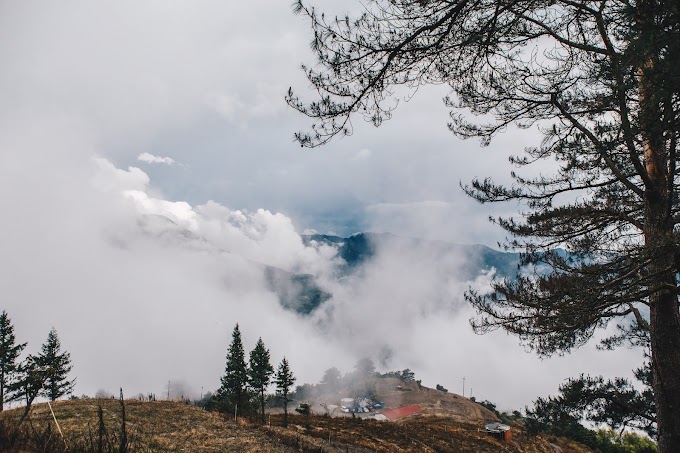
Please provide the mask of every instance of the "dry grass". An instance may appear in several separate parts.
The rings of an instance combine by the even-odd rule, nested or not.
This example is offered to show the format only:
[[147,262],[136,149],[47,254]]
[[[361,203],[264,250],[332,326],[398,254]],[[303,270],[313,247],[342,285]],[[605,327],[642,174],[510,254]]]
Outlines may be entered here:
[[[548,440],[541,436],[528,436],[519,425],[513,427],[513,439],[509,444],[496,439],[479,429],[484,425],[461,422],[452,417],[425,416],[408,417],[401,421],[394,422],[346,418],[312,417],[312,429],[304,431],[302,418],[298,416],[291,417],[291,423],[301,432],[305,432],[310,436],[331,441],[337,445],[354,445],[377,453],[400,452],[473,452],[477,453],[494,452],[551,453],[555,451]],[[573,445],[583,449],[570,449],[564,439],[551,441],[561,445],[563,453],[586,453],[591,451],[577,444]]]
[[[513,442],[506,444],[478,431],[479,424],[464,423],[450,417],[426,416],[411,417],[399,422],[385,422],[347,418],[311,417],[311,429],[304,429],[304,418],[294,415],[290,416],[290,427],[286,429],[280,427],[282,416],[272,415],[273,427],[261,426],[242,420],[234,421],[216,413],[207,412],[199,408],[168,401],[150,402],[127,400],[125,404],[130,452],[194,452],[198,453],[219,452],[346,452],[507,452],[554,453],[549,442],[545,438],[525,436],[519,429],[514,430]],[[120,404],[118,400],[88,399],[53,403],[54,411],[66,438],[90,445],[97,432],[97,408],[102,405],[104,422],[111,444],[116,445],[116,433],[120,432]],[[47,404],[38,404],[33,407],[29,421],[37,430],[43,430],[53,420]],[[0,419],[10,423],[18,418],[22,409],[0,412]],[[559,445],[564,453],[583,453],[589,450],[573,448],[564,443]]]
[[[258,427],[229,420],[219,414],[208,412],[196,407],[168,401],[148,402],[126,400],[126,425],[131,452],[193,452],[198,453],[221,452],[272,452],[301,451],[300,447],[303,442],[288,438],[280,439],[268,434]],[[90,444],[90,436],[96,441],[98,421],[97,415],[98,405],[102,405],[104,422],[110,443],[117,445],[121,422],[119,401],[111,399],[90,399],[71,401],[59,401],[52,404],[57,419],[66,439]],[[47,404],[36,404],[32,409],[29,422],[39,431],[53,421]],[[22,408],[3,412],[0,417],[9,422],[19,417]]]

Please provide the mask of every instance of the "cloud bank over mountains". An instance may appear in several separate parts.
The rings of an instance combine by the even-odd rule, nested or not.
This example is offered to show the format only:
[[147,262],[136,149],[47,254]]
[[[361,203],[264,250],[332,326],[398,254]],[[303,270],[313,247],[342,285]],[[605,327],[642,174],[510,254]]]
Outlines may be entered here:
[[[0,72],[0,239],[0,300],[15,324],[18,341],[29,341],[27,352],[36,352],[53,325],[73,359],[78,393],[94,394],[99,389],[162,393],[167,381],[182,382],[196,394],[218,387],[232,328],[238,322],[249,350],[261,335],[276,362],[286,354],[300,382],[316,382],[330,365],[349,371],[358,358],[369,356],[386,369],[412,368],[425,385],[441,384],[455,392],[464,375],[476,395],[516,409],[539,394],[553,393],[561,380],[579,371],[623,375],[639,364],[639,353],[623,350],[605,356],[588,348],[568,358],[542,362],[518,347],[517,340],[500,333],[479,337],[471,332],[467,320],[473,315],[461,296],[468,285],[483,289],[491,276],[460,277],[468,257],[387,243],[359,272],[338,280],[336,250],[322,243],[306,245],[299,233],[307,228],[344,235],[366,230],[492,245],[502,234],[485,222],[488,214],[514,213],[514,205],[494,211],[463,198],[458,184],[473,177],[505,175],[505,150],[526,146],[531,134],[499,136],[499,151],[477,152],[477,144],[454,142],[445,127],[446,115],[438,88],[426,89],[379,130],[357,123],[355,135],[317,152],[304,152],[291,141],[293,132],[307,126],[305,119],[291,115],[282,99],[289,85],[307,86],[299,67],[308,49],[308,30],[286,2],[256,1],[235,4],[222,2],[42,2],[39,9],[22,1],[0,3],[0,56],[7,70]],[[298,274],[311,274],[333,297],[307,318],[283,308],[265,280],[265,264]],[[345,3],[332,2],[341,11]]]
[[[575,360],[584,362],[576,369],[599,369],[591,351],[548,366],[518,348],[515,340],[502,335],[474,336],[466,322],[472,314],[461,296],[470,285],[479,289],[486,287],[492,275],[479,275],[471,280],[460,278],[466,257],[426,249],[383,243],[372,260],[347,278],[338,279],[336,249],[314,241],[307,247],[288,216],[262,209],[252,212],[231,209],[213,201],[198,205],[165,199],[153,187],[150,177],[140,168],[120,169],[103,157],[90,157],[85,165],[69,165],[68,175],[37,167],[33,175],[15,179],[14,197],[5,189],[2,202],[21,197],[35,200],[19,223],[6,221],[0,228],[5,243],[2,266],[4,306],[12,316],[20,341],[29,341],[29,350],[36,351],[51,326],[58,328],[63,344],[72,354],[80,393],[94,394],[98,388],[113,389],[122,386],[130,394],[153,391],[160,394],[169,379],[194,392],[217,388],[232,327],[238,321],[249,349],[261,335],[277,362],[286,354],[301,382],[317,382],[329,366],[350,370],[357,359],[369,355],[382,370],[412,368],[426,385],[442,384],[454,390],[464,375],[476,394],[513,407],[523,404],[543,389],[548,393],[564,378],[571,375]],[[304,317],[284,309],[265,281],[262,264],[292,272],[312,274],[333,297],[310,316]],[[48,193],[32,177],[58,179],[64,183]],[[502,380],[510,367],[522,386]],[[32,161],[33,155],[27,151],[21,161]],[[5,166],[3,182],[11,179]]]

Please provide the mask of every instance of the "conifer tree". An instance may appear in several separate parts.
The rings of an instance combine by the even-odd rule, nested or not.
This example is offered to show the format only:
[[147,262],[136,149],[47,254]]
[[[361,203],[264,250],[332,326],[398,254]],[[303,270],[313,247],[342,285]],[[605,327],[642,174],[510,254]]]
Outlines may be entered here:
[[36,358],[37,365],[43,369],[45,373],[45,384],[40,394],[53,401],[64,395],[71,393],[75,384],[75,379],[71,380],[67,380],[67,375],[71,371],[72,367],[69,353],[65,351],[62,354],[60,341],[56,330],[52,328],[49,333],[46,342],[42,345],[40,354]]
[[235,413],[239,415],[243,414],[249,398],[248,391],[248,381],[247,368],[245,360],[245,355],[238,323],[237,322],[232,333],[232,340],[227,354],[225,374],[221,379],[221,386],[216,393],[216,399],[218,403],[218,407],[221,412]]
[[562,354],[585,344],[607,325],[617,325],[622,330],[604,346],[631,343],[650,348],[660,453],[680,453],[680,278],[680,41],[680,2],[676,0],[427,0],[375,0],[364,2],[364,14],[335,18],[300,0],[293,8],[311,21],[316,62],[303,68],[318,96],[309,103],[289,89],[287,100],[291,106],[314,120],[311,130],[295,135],[302,146],[319,146],[335,136],[352,134],[352,118],[362,117],[377,126],[392,116],[399,102],[425,84],[449,85],[450,93],[443,102],[451,108],[449,129],[460,138],[479,138],[484,145],[511,126],[539,130],[543,140],[526,141],[510,157],[512,183],[504,184],[477,178],[463,190],[481,203],[510,202],[519,207],[516,216],[492,219],[510,234],[508,246],[523,251],[521,260],[532,272],[519,271],[515,279],[497,279],[490,292],[469,291],[467,297],[481,315],[472,323],[478,333],[500,328],[515,335],[541,355]]
[[6,311],[4,309],[0,315],[0,411],[4,410],[4,403],[6,400],[6,393],[11,380],[13,376],[17,371],[18,364],[16,362],[19,355],[27,343],[17,344],[14,332],[14,328]]
[[275,378],[277,393],[283,401],[284,405],[284,427],[287,427],[288,423],[288,402],[290,401],[289,396],[290,391],[296,380],[289,366],[287,359],[284,357],[277,370]]
[[19,427],[30,411],[32,403],[44,388],[47,378],[47,372],[45,367],[40,365],[38,356],[28,355],[18,366],[8,386],[8,401],[22,401],[25,405],[24,410],[16,425]]
[[270,354],[268,350],[265,346],[261,338],[259,338],[255,348],[251,351],[249,359],[248,379],[250,387],[255,390],[258,394],[261,410],[261,422],[265,423],[265,392],[271,381],[272,376],[274,372],[273,368],[270,362]]

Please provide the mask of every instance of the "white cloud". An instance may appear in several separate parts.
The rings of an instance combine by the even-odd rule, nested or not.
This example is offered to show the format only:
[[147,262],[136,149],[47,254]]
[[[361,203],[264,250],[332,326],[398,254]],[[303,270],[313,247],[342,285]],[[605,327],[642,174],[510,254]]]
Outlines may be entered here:
[[[297,231],[307,227],[341,232],[357,225],[346,220],[354,212],[373,229],[466,242],[494,242],[483,212],[460,198],[459,179],[505,173],[505,150],[528,146],[526,132],[503,140],[500,147],[478,152],[476,143],[454,142],[445,127],[446,109],[441,106],[441,88],[425,89],[378,131],[356,120],[356,134],[321,151],[301,152],[290,136],[309,122],[286,107],[282,97],[289,85],[307,87],[298,68],[310,38],[306,24],[291,13],[288,2],[182,2],[157,0],[148,2],[43,2],[38,9],[25,2],[3,2],[0,7],[0,59],[7,69],[0,74],[0,202],[6,221],[0,222],[1,300],[15,323],[17,336],[35,353],[52,325],[59,330],[63,346],[71,352],[80,394],[121,387],[128,393],[160,391],[170,378],[208,389],[217,387],[232,326],[239,321],[248,347],[261,335],[277,361],[287,354],[300,382],[319,380],[324,369],[334,365],[348,370],[359,356],[392,350],[391,366],[414,369],[426,384],[451,387],[461,373],[482,383],[492,398],[515,406],[571,374],[604,366],[591,349],[547,367],[503,335],[472,336],[460,295],[467,285],[454,278],[460,256],[432,260],[418,251],[385,249],[362,275],[339,283],[331,278],[335,263],[329,247],[305,247]],[[308,321],[283,310],[265,285],[260,263],[317,275],[335,296],[327,311]],[[146,172],[130,164],[138,160],[157,164],[168,155],[191,166]],[[637,366],[623,353],[608,362],[610,373]],[[506,370],[521,364],[518,380],[508,380]],[[300,218],[311,211],[309,223],[296,228]],[[336,0],[340,14],[348,7]]]
[[148,163],[157,163],[171,165],[175,163],[175,160],[169,157],[156,156],[145,152],[140,154],[137,158],[137,160]]
[[423,237],[461,243],[479,243],[495,247],[497,241],[502,241],[505,235],[503,231],[488,221],[488,215],[502,215],[506,216],[515,214],[512,207],[496,205],[488,208],[487,216],[478,216],[479,209],[475,201],[468,199],[463,199],[455,202],[436,200],[430,200],[396,203],[376,203],[368,205],[366,209],[367,222],[371,231],[391,232],[395,234],[412,237]]
[[145,191],[148,187],[150,181],[148,175],[143,171],[136,167],[129,167],[127,171],[116,168],[109,160],[99,157],[94,157],[93,160],[95,167],[95,173],[92,179],[93,184],[96,189],[108,192],[121,192],[125,190]]

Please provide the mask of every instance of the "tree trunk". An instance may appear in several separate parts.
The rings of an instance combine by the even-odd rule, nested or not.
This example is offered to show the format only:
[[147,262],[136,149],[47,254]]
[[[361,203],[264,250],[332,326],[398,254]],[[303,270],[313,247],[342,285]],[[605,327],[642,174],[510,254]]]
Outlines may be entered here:
[[284,395],[284,427],[287,427],[288,425],[288,402],[287,395]]
[[261,404],[261,422],[264,426],[265,422],[265,404],[264,391],[264,387],[263,389],[262,387],[260,396]]
[[674,227],[668,210],[669,200],[673,192],[668,186],[666,169],[658,163],[667,161],[662,143],[647,141],[645,145],[645,163],[651,182],[645,193],[645,249],[650,262],[648,270],[649,274],[650,339],[651,361],[653,376],[653,388],[657,412],[658,444],[660,453],[680,453],[680,316],[677,292],[678,287],[675,264],[676,247],[673,231]]
[[[669,250],[655,246],[651,251],[653,258],[649,269],[650,275],[657,275],[649,289],[653,292],[650,296],[650,343],[654,393],[657,413],[658,445],[660,453],[673,453],[680,452],[680,319],[677,296],[675,292],[676,282],[673,253]],[[657,231],[657,236],[669,236]],[[650,243],[658,242],[651,237]]]
[[645,211],[644,232],[646,253],[650,261],[649,269],[650,344],[654,394],[657,414],[658,442],[659,453],[680,453],[680,316],[678,302],[677,270],[675,266],[676,246],[671,206],[675,201],[674,182],[675,176],[672,172],[674,156],[670,152],[664,138],[664,119],[661,111],[662,97],[655,79],[656,66],[659,61],[658,48],[654,44],[652,32],[656,27],[656,17],[663,12],[664,5],[660,6],[657,0],[642,0],[637,4],[636,19],[638,30],[638,45],[641,50],[637,67],[639,86],[639,116],[645,171],[648,180],[645,185]]
[[678,320],[678,312],[676,296],[667,291],[651,299],[656,299],[651,302],[651,339],[653,378],[653,386],[657,411],[658,443],[660,453],[671,453],[680,452],[680,372],[680,324]]

